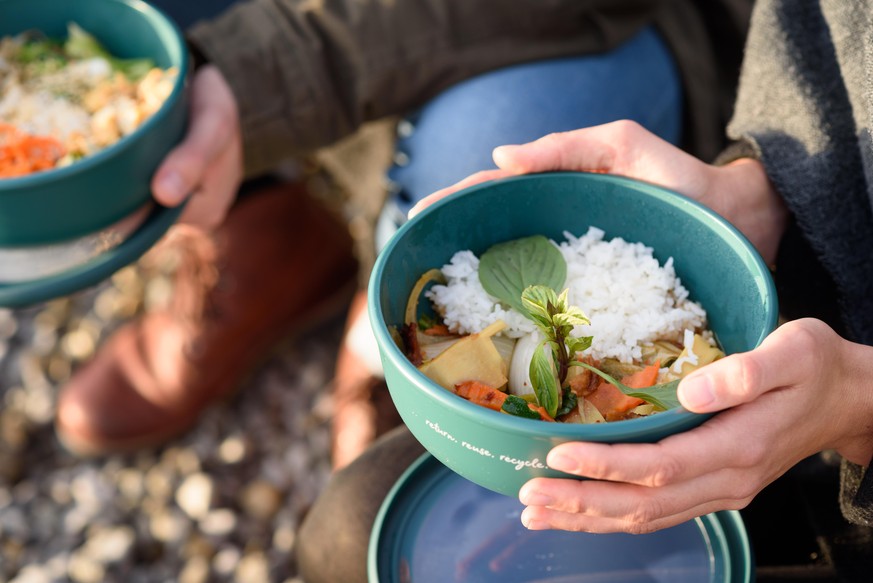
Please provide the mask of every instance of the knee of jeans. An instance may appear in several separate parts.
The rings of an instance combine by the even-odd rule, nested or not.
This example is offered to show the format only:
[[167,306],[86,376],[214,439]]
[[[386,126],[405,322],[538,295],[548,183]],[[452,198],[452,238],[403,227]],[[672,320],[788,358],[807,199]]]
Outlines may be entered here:
[[398,123],[395,155],[387,176],[390,184],[389,196],[405,213],[416,202],[433,191],[450,185],[476,172],[494,167],[491,155],[494,148],[501,145],[532,141],[550,133],[566,131],[622,119],[633,119],[665,139],[675,143],[681,134],[682,94],[678,72],[669,49],[654,29],[646,29],[623,45],[608,53],[574,56],[515,65],[485,73],[449,88]]

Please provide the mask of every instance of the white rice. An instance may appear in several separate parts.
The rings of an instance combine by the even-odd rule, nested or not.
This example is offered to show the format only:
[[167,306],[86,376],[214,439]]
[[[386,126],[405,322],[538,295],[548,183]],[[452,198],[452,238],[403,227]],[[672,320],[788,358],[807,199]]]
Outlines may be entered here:
[[[569,287],[569,301],[582,309],[591,322],[590,326],[577,326],[573,335],[594,337],[592,346],[587,353],[598,359],[610,357],[626,362],[641,359],[641,346],[659,339],[667,339],[682,343],[685,331],[703,329],[706,322],[706,313],[700,305],[688,299],[688,292],[674,272],[672,257],[662,266],[653,256],[653,250],[640,243],[629,243],[619,238],[605,241],[603,230],[591,227],[585,235],[577,237],[565,231],[566,240],[556,244],[568,264],[567,281],[560,291]],[[459,251],[442,270],[447,279],[447,285],[435,285],[426,293],[443,316],[450,330],[463,334],[478,332],[498,319],[507,322],[506,335],[517,338],[535,331],[535,325],[528,319],[489,296],[482,287],[478,277],[479,259],[469,251]]]

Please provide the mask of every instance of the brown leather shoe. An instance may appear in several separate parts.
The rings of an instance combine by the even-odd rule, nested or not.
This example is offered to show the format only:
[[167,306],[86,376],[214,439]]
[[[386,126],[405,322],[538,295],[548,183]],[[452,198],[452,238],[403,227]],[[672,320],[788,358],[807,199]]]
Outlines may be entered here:
[[[367,323],[359,321],[366,313],[366,292],[359,291],[350,305],[343,341],[339,351],[333,385],[334,411],[331,428],[331,445],[332,467],[337,470],[347,466],[361,454],[380,436],[401,424],[402,420],[394,405],[383,376],[373,372],[373,365],[368,365],[362,353],[376,350],[375,346],[360,347],[354,343],[368,340],[350,332],[351,328]],[[371,360],[374,355],[368,355]]]
[[213,238],[187,242],[186,250],[199,255],[199,268],[179,274],[174,300],[168,309],[149,313],[120,328],[60,391],[55,430],[64,446],[76,455],[91,456],[157,445],[191,427],[206,406],[233,393],[245,376],[264,359],[271,348],[290,334],[339,314],[347,307],[356,287],[357,266],[347,228],[307,195],[301,184],[277,184],[239,199]]

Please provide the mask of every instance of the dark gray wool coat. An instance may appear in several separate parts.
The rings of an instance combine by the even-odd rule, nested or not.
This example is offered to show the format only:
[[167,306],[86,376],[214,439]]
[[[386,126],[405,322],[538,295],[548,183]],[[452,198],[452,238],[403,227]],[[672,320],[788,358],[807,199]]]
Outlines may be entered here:
[[[828,319],[849,339],[873,346],[873,138],[873,0],[760,0],[754,9],[734,117],[728,128],[729,136],[743,144],[744,155],[751,154],[762,161],[772,181],[791,209],[795,222],[781,249],[775,272],[783,309],[797,311],[789,316],[812,315]],[[848,520],[873,526],[873,476],[863,468],[843,462],[841,506]],[[835,318],[829,318],[828,304],[836,307]]]

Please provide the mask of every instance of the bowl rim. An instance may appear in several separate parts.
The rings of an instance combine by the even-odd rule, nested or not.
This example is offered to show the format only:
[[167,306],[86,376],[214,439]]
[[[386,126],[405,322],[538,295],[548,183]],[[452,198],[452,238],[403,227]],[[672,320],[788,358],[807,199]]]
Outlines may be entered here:
[[[171,40],[173,52],[178,52],[179,56],[178,72],[172,91],[160,108],[130,134],[123,137],[113,144],[67,166],[47,170],[21,176],[0,179],[0,195],[13,194],[23,188],[37,187],[56,180],[70,177],[85,172],[94,167],[128,149],[145,138],[152,128],[160,124],[163,119],[170,115],[170,111],[182,97],[187,81],[189,67],[189,52],[181,29],[163,10],[143,0],[100,0],[104,2],[125,5],[142,14],[151,23],[153,28],[159,31],[159,36]],[[17,0],[30,3],[44,0]]]
[[601,441],[616,440],[645,440],[650,433],[685,427],[696,420],[701,422],[713,415],[694,413],[682,408],[662,412],[655,415],[617,422],[592,425],[588,424],[550,423],[508,415],[502,415],[472,404],[450,392],[418,371],[395,344],[388,330],[379,299],[379,283],[383,278],[387,260],[407,232],[429,215],[465,197],[474,196],[481,190],[508,183],[566,178],[601,181],[629,186],[710,224],[714,229],[748,255],[754,268],[762,275],[767,316],[764,329],[754,344],[756,348],[774,330],[778,321],[778,300],[773,280],[768,267],[748,239],[728,221],[701,203],[667,188],[647,182],[613,174],[562,171],[515,176],[488,181],[458,191],[433,203],[401,226],[377,256],[368,284],[368,312],[373,332],[380,346],[382,358],[390,360],[405,379],[422,390],[440,405],[448,407],[461,416],[479,423],[485,422],[499,431],[523,432],[534,437],[550,439],[583,439]]
[[[397,550],[396,531],[399,523],[401,529],[408,530],[411,525],[408,508],[414,508],[430,497],[441,479],[452,479],[450,468],[444,465],[431,453],[425,452],[413,461],[392,485],[380,505],[370,530],[366,552],[368,581],[384,583],[380,575],[385,571],[383,559],[387,555],[393,558]],[[736,510],[720,510],[689,519],[697,524],[704,539],[709,538],[714,552],[718,549],[721,553],[722,564],[730,583],[751,583],[754,579],[755,554],[741,513]],[[394,522],[395,533],[386,529]]]

